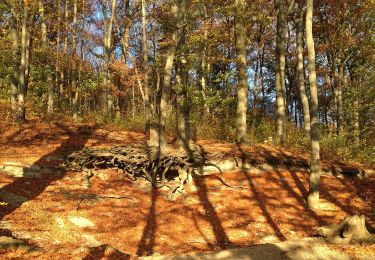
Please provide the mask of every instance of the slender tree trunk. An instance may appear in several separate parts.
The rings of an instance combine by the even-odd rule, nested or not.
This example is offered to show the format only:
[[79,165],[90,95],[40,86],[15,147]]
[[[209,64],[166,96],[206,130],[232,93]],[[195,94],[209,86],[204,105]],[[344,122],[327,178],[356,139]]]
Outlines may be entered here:
[[13,68],[13,72],[11,78],[11,86],[10,90],[11,98],[11,104],[12,116],[14,120],[17,120],[17,99],[19,83],[19,68],[20,64],[19,49],[19,43],[18,45],[19,37],[17,28],[16,15],[13,5],[12,4],[11,16],[12,14],[11,21],[11,28],[12,44]]
[[108,20],[107,7],[107,0],[106,0],[103,8],[104,24],[104,45],[105,63],[106,65],[104,79],[104,89],[105,87],[104,96],[104,113],[111,115],[113,108],[113,97],[111,91],[111,77],[109,67],[112,55],[112,35],[114,20],[115,18],[116,0],[111,0],[111,4],[110,8],[111,12]]
[[183,20],[185,16],[186,10],[186,0],[179,0],[177,5],[174,4],[171,8],[171,10],[176,21],[176,27],[173,32],[172,37],[172,44],[169,46],[166,57],[166,61],[164,71],[163,84],[161,92],[161,97],[159,111],[160,111],[159,120],[158,139],[159,143],[158,147],[159,151],[159,155],[165,151],[167,144],[165,131],[167,116],[167,112],[168,96],[170,89],[172,73],[173,66],[173,62],[178,44],[179,43],[183,27]]
[[125,26],[123,35],[121,37],[122,50],[123,54],[124,62],[125,66],[127,63],[127,57],[129,44],[130,30],[131,22],[130,13],[130,9],[129,0],[125,0],[125,9],[126,7],[125,14]]
[[22,123],[26,121],[25,114],[25,105],[27,90],[26,73],[27,75],[27,57],[28,33],[27,29],[28,13],[28,6],[23,1],[22,8],[21,31],[21,60],[20,65],[19,82],[18,105],[18,110],[17,121]]
[[286,115],[285,106],[285,43],[286,33],[285,29],[286,25],[284,9],[283,11],[281,4],[281,0],[276,0],[275,3],[277,15],[277,32],[276,55],[277,59],[276,68],[276,119],[277,123],[276,138],[276,142],[283,145],[285,137],[285,119]]
[[237,57],[236,61],[237,63],[237,75],[238,79],[237,94],[236,123],[236,143],[245,143],[248,141],[247,134],[247,120],[248,98],[248,84],[246,60],[246,50],[245,27],[244,13],[245,11],[245,2],[242,0],[235,0],[236,15],[235,20],[235,28],[236,44],[235,42]]
[[303,11],[301,11],[301,14],[297,21],[297,70],[298,78],[299,92],[302,104],[303,110],[304,128],[307,133],[310,134],[310,113],[309,102],[306,93],[305,85],[304,70],[303,44]]
[[338,128],[337,126],[338,133],[339,135],[343,133],[344,126],[343,121],[344,123],[343,116],[343,106],[342,91],[344,84],[344,65],[342,59],[340,58],[338,62],[339,67],[338,76],[337,96],[337,113],[338,119],[337,117],[337,122]]
[[177,91],[176,95],[177,95],[176,99],[177,103],[177,134],[179,146],[183,148],[188,152],[190,151],[189,144],[189,137],[190,139],[188,128],[188,119],[189,115],[187,95],[186,80],[186,73],[184,65],[184,60],[183,55],[176,71],[176,80],[177,88],[176,86]]
[[318,208],[319,204],[319,194],[320,172],[320,138],[318,118],[318,92],[316,79],[315,60],[315,51],[312,27],[313,9],[313,0],[306,0],[306,41],[308,53],[308,62],[309,78],[311,98],[311,151],[310,168],[309,187],[309,191],[307,199],[308,206],[313,209]]
[[78,0],[74,0],[73,3],[73,22],[72,27],[73,25],[72,44],[73,68],[72,73],[72,86],[73,98],[72,102],[73,108],[73,119],[76,120],[78,119],[78,105],[79,91],[77,85],[77,60],[76,56],[77,52],[77,33],[78,25],[77,21],[78,15]]
[[[207,24],[205,24],[204,27],[204,45],[202,53],[201,62],[201,93],[203,104],[203,118],[205,118],[205,114],[209,115],[210,111],[206,101],[206,97],[207,77],[207,65],[208,67],[207,60],[207,51],[208,35],[208,31]],[[208,18],[207,7],[205,3],[204,8],[204,21],[207,23]]]
[[265,52],[264,48],[264,44],[262,44],[261,64],[260,65],[260,84],[262,95],[261,106],[262,110],[262,114],[265,115],[266,109],[266,98],[264,82],[263,72],[264,60]]
[[151,117],[150,116],[150,107],[149,86],[149,79],[148,75],[149,71],[148,50],[147,41],[147,24],[146,9],[146,5],[145,0],[142,0],[142,24],[143,46],[143,56],[144,78],[144,91],[145,101],[144,99],[145,105],[145,129],[147,133],[149,130]]
[[[354,108],[354,119],[353,123],[354,129],[353,133],[354,139],[356,145],[359,145],[360,141],[360,132],[359,115],[359,103],[358,98],[356,95],[353,106]],[[357,93],[356,93],[357,95],[359,94]]]
[[[60,72],[60,44],[61,24],[61,0],[57,0],[57,27],[56,46],[56,54],[55,73],[55,91],[59,91],[59,89],[61,73]],[[59,92],[58,94],[59,96],[58,98],[60,101],[61,97],[61,93]]]
[[[82,67],[84,60],[84,52],[85,40],[84,42],[85,36],[84,37],[85,31],[85,20],[86,4],[86,0],[82,0],[81,5],[82,10],[81,11],[81,28],[80,32],[81,36],[80,45],[80,57],[78,65],[78,76],[79,74],[78,82],[77,91],[79,94],[80,90],[80,87],[79,87],[82,81]],[[80,111],[82,110],[81,105],[78,110]],[[82,96],[81,99],[82,101]],[[83,104],[85,103],[84,101]]]
[[[53,113],[54,105],[54,89],[52,71],[48,60],[45,66],[45,70],[47,71],[47,76],[48,94],[47,111],[48,115]],[[44,9],[44,5],[42,0],[39,0],[39,14],[41,18],[41,35],[43,44],[44,52],[48,52],[47,28],[46,23],[46,19]]]
[[[64,11],[64,31],[65,29],[64,36],[64,44],[63,51],[65,60],[66,60],[69,41],[69,0],[65,0]],[[60,88],[59,93],[60,91],[60,96],[63,97],[64,93],[64,86],[68,85],[67,71],[64,67],[61,72]]]

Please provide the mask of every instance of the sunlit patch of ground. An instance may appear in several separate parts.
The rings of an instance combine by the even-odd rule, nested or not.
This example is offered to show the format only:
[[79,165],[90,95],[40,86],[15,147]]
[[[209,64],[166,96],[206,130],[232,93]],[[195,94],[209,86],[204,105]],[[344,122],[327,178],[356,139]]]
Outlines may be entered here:
[[[223,185],[215,175],[196,178],[191,185],[186,187],[187,196],[181,196],[175,201],[166,201],[166,191],[152,189],[145,181],[133,182],[114,170],[101,171],[93,179],[91,189],[85,189],[82,184],[82,177],[79,172],[65,171],[59,168],[65,156],[86,146],[104,146],[143,142],[147,139],[144,134],[122,131],[110,131],[98,128],[94,125],[32,124],[21,127],[16,126],[1,130],[3,134],[0,140],[0,164],[6,162],[18,162],[28,166],[36,165],[49,171],[40,178],[18,178],[0,173],[0,190],[24,197],[28,201],[5,205],[0,205],[0,220],[3,224],[0,228],[10,231],[14,236],[24,239],[46,251],[27,253],[19,249],[0,250],[6,256],[13,257],[29,256],[51,258],[66,258],[84,253],[85,246],[98,248],[105,243],[119,250],[133,255],[170,254],[181,254],[247,246],[257,244],[270,243],[312,236],[316,227],[341,221],[347,214],[364,214],[370,229],[374,228],[375,176],[363,180],[355,179],[342,179],[331,176],[322,177],[321,194],[321,209],[314,212],[306,208],[305,199],[308,188],[308,173],[304,171],[271,170],[263,173],[251,172],[228,172],[224,174],[226,182],[244,189],[234,189]],[[263,145],[264,146],[244,147],[246,153],[259,161],[295,160],[306,159],[306,155],[298,155]],[[204,148],[211,153],[217,152],[238,153],[234,145],[200,141]],[[87,197],[87,194],[95,194],[103,197]],[[374,247],[362,247],[375,251]]]

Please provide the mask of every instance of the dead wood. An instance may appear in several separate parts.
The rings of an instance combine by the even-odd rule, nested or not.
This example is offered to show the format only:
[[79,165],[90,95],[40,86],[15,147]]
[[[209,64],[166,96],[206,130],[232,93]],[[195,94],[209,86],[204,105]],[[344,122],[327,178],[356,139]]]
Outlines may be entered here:
[[357,214],[352,216],[348,216],[340,223],[321,227],[317,229],[318,236],[324,237],[327,242],[337,244],[368,243],[375,243],[375,235],[370,233],[367,229],[365,223],[365,219],[364,215],[358,216]]

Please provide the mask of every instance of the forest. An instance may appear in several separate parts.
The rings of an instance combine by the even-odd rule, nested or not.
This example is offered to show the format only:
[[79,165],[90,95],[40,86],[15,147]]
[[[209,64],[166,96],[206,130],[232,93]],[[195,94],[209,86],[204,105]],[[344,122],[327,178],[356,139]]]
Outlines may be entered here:
[[0,258],[11,259],[136,259],[140,257],[163,259],[372,259],[375,255],[375,3],[371,0],[114,0],[1,0],[0,5],[0,115],[2,119],[0,126]]

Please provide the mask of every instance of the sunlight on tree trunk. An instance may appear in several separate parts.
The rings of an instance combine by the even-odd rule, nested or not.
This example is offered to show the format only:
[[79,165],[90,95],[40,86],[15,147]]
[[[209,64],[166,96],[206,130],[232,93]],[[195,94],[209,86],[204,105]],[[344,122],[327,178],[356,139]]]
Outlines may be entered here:
[[236,49],[237,57],[236,61],[237,63],[237,74],[238,78],[237,95],[236,123],[236,143],[245,143],[248,141],[247,134],[247,119],[248,97],[248,85],[246,60],[245,29],[245,22],[244,18],[245,6],[245,2],[242,0],[235,0],[236,15],[235,20]]
[[115,16],[116,0],[111,0],[110,5],[110,16],[108,19],[107,6],[107,0],[105,0],[103,6],[104,28],[104,49],[105,61],[106,67],[104,75],[104,87],[103,106],[103,110],[105,115],[111,115],[113,106],[113,97],[111,91],[111,74],[109,70],[109,66],[111,61],[113,49],[112,42],[112,34]]
[[[53,82],[52,71],[48,60],[45,66],[45,70],[47,73],[48,96],[47,108],[47,112],[48,114],[52,114],[53,113],[54,99],[54,87]],[[39,0],[38,5],[39,3],[39,14],[41,18],[41,34],[44,51],[47,52],[48,50],[47,28],[46,23],[46,19],[44,9],[44,5],[42,0]]]
[[303,45],[303,21],[304,13],[305,12],[301,11],[300,17],[297,18],[297,57],[297,63],[298,77],[299,91],[303,109],[304,129],[309,136],[310,132],[310,115],[309,102],[306,94],[304,72],[304,68]]
[[73,21],[72,28],[73,26],[72,43],[73,64],[72,76],[72,80],[73,100],[73,118],[76,122],[78,118],[78,103],[79,93],[77,81],[77,61],[76,57],[77,51],[77,32],[78,26],[77,22],[78,10],[78,0],[74,0],[73,5]]
[[147,40],[147,26],[146,9],[146,5],[145,1],[147,0],[142,0],[142,25],[143,47],[143,58],[144,80],[144,92],[145,114],[145,128],[146,132],[148,132],[150,125],[150,106],[149,87],[149,79],[148,75],[149,71],[148,51]]
[[313,0],[306,0],[306,41],[308,53],[308,65],[311,100],[311,153],[310,166],[309,189],[309,193],[307,198],[308,206],[312,209],[318,208],[319,204],[319,194],[320,172],[320,136],[319,132],[318,111],[318,92],[316,79],[315,60],[315,51],[312,27],[313,9]]
[[174,5],[171,7],[173,16],[176,21],[176,27],[173,32],[172,37],[172,44],[169,46],[166,57],[166,61],[164,71],[163,84],[161,92],[160,108],[159,109],[160,113],[159,118],[159,130],[158,132],[159,136],[158,141],[159,139],[159,154],[162,154],[165,149],[167,145],[166,136],[165,130],[167,117],[167,113],[168,95],[170,90],[172,73],[173,67],[173,62],[175,55],[176,50],[181,36],[183,23],[183,19],[185,15],[186,9],[186,0],[179,0],[178,5]]
[[14,120],[17,120],[17,99],[19,84],[19,69],[20,63],[19,50],[19,46],[18,42],[19,40],[19,36],[17,28],[16,14],[14,8],[13,4],[12,6],[11,15],[12,15],[11,20],[11,26],[12,48],[12,53],[13,57],[12,62],[13,68],[13,72],[11,75],[11,87],[10,92],[12,116]]
[[[204,26],[204,43],[201,60],[201,73],[200,78],[201,76],[201,93],[203,104],[203,111],[202,109],[203,118],[205,118],[205,116],[210,114],[210,110],[206,99],[206,91],[207,86],[208,74],[207,54],[208,46],[207,48],[208,42],[208,30],[207,25],[206,23]],[[205,2],[204,9],[204,19],[205,23],[209,22],[208,21],[208,14],[207,5]]]
[[276,118],[276,122],[277,126],[276,135],[276,144],[283,144],[285,137],[285,126],[286,114],[285,107],[286,109],[285,98],[285,49],[286,33],[285,29],[286,25],[285,16],[284,9],[283,11],[281,0],[276,0],[275,4],[277,15],[277,33],[276,56]]
[[25,117],[25,103],[27,91],[27,84],[26,80],[27,72],[27,60],[28,56],[27,52],[28,44],[28,33],[27,29],[28,11],[28,7],[24,2],[22,8],[21,31],[21,58],[20,67],[19,82],[18,105],[18,112],[17,121],[21,122],[25,122],[26,118]]

